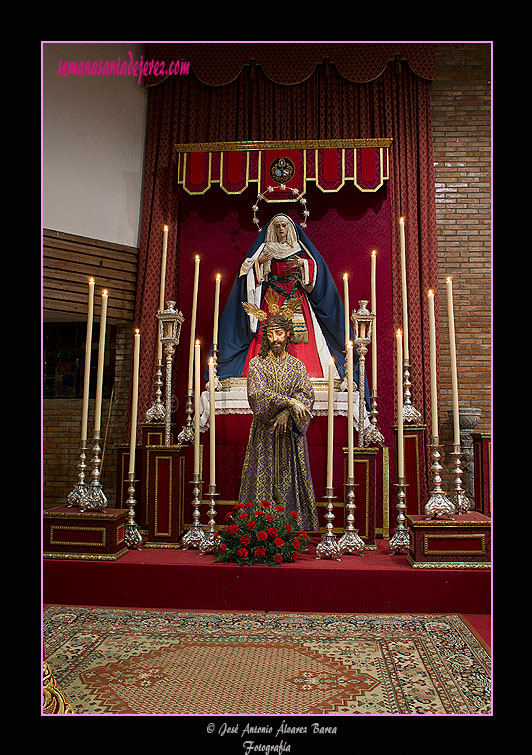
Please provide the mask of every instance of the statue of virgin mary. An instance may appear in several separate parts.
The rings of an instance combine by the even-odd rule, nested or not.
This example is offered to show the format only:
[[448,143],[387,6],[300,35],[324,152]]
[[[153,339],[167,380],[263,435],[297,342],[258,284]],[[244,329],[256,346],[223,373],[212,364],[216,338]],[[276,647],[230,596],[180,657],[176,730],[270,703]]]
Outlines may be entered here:
[[[249,362],[260,350],[262,335],[257,318],[252,313],[253,305],[268,315],[280,312],[295,298],[299,301],[298,312],[292,320],[294,328],[294,339],[289,352],[304,363],[310,378],[327,378],[329,358],[333,357],[338,377],[343,380],[346,373],[344,333],[344,306],[325,260],[300,227],[288,215],[278,214],[261,231],[242,263],[219,321],[217,367],[217,375],[220,380],[227,378],[246,377]],[[358,355],[355,349],[353,377],[358,387]],[[366,379],[365,394],[367,406],[371,408],[369,389]],[[242,303],[252,305],[245,310]]]

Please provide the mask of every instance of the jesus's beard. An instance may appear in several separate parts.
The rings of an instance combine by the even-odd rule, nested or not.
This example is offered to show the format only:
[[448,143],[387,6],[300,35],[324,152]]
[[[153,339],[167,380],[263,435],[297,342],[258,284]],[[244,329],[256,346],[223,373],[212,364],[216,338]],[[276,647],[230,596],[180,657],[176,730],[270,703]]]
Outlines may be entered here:
[[284,344],[279,343],[275,343],[270,345],[270,349],[273,355],[277,357],[279,357],[283,355],[286,349],[286,345]]

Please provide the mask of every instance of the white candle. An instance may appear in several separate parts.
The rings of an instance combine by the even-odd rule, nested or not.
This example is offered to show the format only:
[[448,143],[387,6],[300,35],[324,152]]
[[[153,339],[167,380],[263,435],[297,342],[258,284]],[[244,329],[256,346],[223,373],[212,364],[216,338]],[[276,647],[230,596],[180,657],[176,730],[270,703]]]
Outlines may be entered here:
[[333,488],[333,435],[334,413],[334,363],[332,357],[331,357],[328,364],[328,434],[327,457],[327,488]]
[[138,403],[139,370],[140,356],[140,332],[136,328],[134,339],[133,381],[132,396],[131,427],[129,458],[129,474],[135,473],[135,457],[136,443],[137,425]]
[[402,216],[399,221],[400,225],[400,240],[401,262],[401,274],[402,296],[403,320],[404,344],[403,354],[405,362],[408,362],[409,358],[408,329],[408,314],[407,291],[406,262],[405,236],[404,223],[404,219]]
[[350,340],[346,345],[347,357],[348,396],[348,414],[347,419],[348,429],[348,479],[353,479],[354,475],[354,436],[353,413],[353,344]]
[[104,289],[102,293],[102,302],[100,322],[99,347],[98,358],[97,379],[94,432],[99,434],[101,427],[101,413],[102,405],[103,377],[105,354],[106,321],[108,297],[108,292]]
[[189,360],[188,389],[190,392],[192,389],[193,375],[194,353],[195,332],[196,324],[197,300],[198,296],[199,270],[200,257],[196,254],[195,261],[195,269],[193,291],[191,323],[190,337]]
[[90,369],[92,345],[93,314],[94,304],[94,287],[95,283],[92,277],[89,280],[87,328],[86,334],[85,353],[84,378],[83,391],[82,413],[81,442],[85,443],[87,440],[88,412],[90,373]]
[[[165,308],[164,304],[165,294],[165,280],[166,276],[167,254],[168,227],[166,224],[163,228],[163,238],[162,257],[161,264],[160,283],[159,312],[163,312]],[[158,342],[158,360],[162,360],[162,344],[160,340],[159,329],[157,334]]]
[[453,418],[454,434],[454,445],[460,445],[459,408],[457,370],[455,332],[453,299],[452,284],[452,280],[449,276],[446,281],[448,310],[449,335],[450,345],[451,367],[452,391]]
[[404,437],[403,414],[403,344],[401,331],[398,330],[396,335],[397,351],[397,421],[398,432],[397,434],[398,466],[397,475],[399,479],[404,479]]
[[[372,331],[372,389],[376,396],[377,394],[377,343],[376,318],[374,319]],[[376,263],[377,251],[374,249],[371,253],[371,312],[376,315]]]
[[215,475],[216,477],[215,468],[215,402],[214,379],[214,361],[212,357],[209,360],[209,392],[210,414],[210,485],[216,485]]
[[438,421],[438,404],[437,389],[436,366],[436,339],[435,322],[434,299],[434,293],[430,289],[428,293],[429,317],[429,335],[430,357],[430,370],[431,402],[432,432],[432,439],[439,438]]
[[220,288],[221,278],[221,274],[216,274],[215,293],[214,315],[213,334],[213,344],[217,345],[218,341],[218,331],[219,309]]
[[200,341],[195,341],[194,364],[194,406],[195,410],[194,415],[194,475],[199,475],[200,471],[200,399]]
[[344,324],[345,336],[344,340],[346,345],[350,339],[349,312],[349,299],[348,278],[348,274],[344,273],[343,277],[344,289]]

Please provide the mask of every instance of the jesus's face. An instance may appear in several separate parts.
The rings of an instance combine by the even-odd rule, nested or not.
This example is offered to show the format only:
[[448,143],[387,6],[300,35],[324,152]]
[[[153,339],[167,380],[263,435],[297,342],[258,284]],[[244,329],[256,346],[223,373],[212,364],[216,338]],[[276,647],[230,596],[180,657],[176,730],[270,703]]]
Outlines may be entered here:
[[267,337],[270,345],[270,349],[275,356],[281,356],[287,348],[287,334],[284,328],[272,328],[267,330]]

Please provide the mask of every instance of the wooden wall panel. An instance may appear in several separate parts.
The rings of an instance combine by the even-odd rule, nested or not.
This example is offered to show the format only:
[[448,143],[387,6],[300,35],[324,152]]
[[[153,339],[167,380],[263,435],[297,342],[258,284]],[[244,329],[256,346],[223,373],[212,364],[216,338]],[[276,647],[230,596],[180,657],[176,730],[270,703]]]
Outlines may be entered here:
[[109,292],[108,309],[108,322],[120,322],[133,320],[136,287],[138,256],[137,248],[45,229],[43,235],[42,286],[44,317],[49,320],[54,313],[73,320],[78,319],[83,320],[87,313],[88,279],[92,276],[95,280],[95,312],[98,305],[96,300],[103,289],[107,288]]

